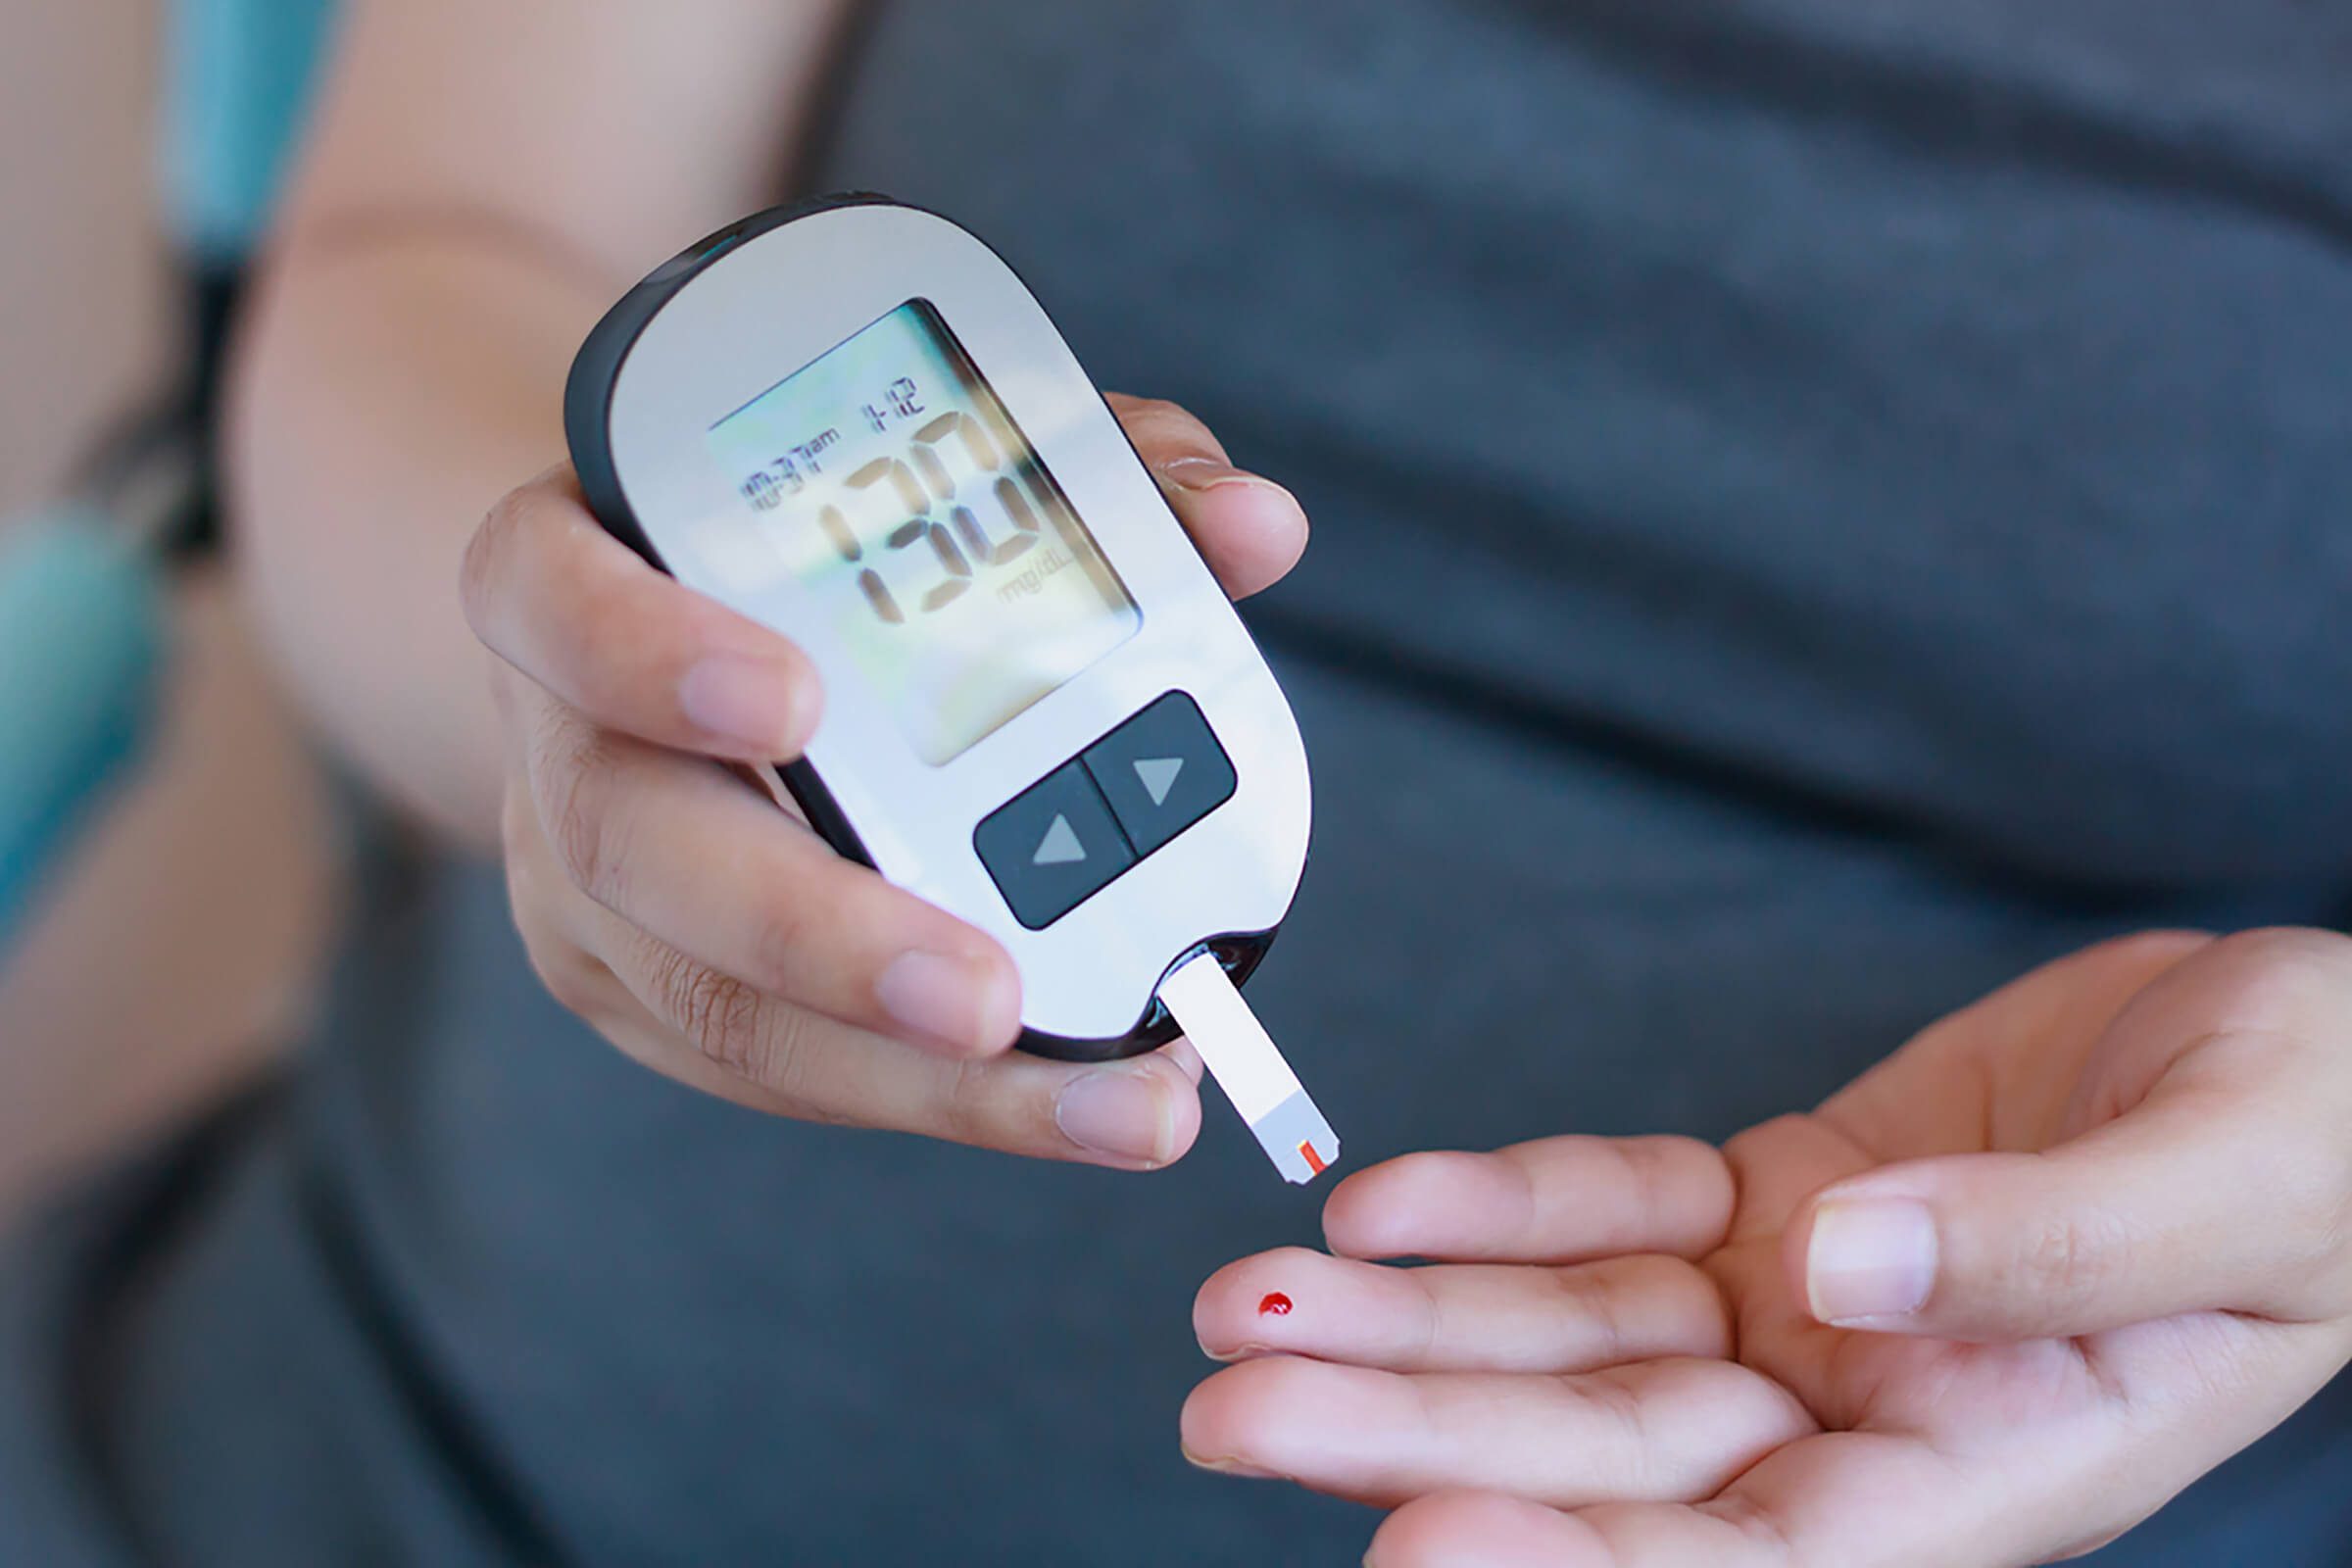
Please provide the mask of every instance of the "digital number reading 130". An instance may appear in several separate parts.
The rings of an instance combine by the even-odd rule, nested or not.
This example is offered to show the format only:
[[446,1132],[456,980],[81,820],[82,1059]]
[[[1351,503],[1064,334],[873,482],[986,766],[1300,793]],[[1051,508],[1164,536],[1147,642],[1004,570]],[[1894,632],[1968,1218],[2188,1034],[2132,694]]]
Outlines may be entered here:
[[816,596],[856,662],[925,763],[944,764],[1135,634],[1141,614],[1043,464],[926,301],[898,308],[711,428],[709,441],[753,517],[705,529],[694,541],[708,570],[744,594],[756,593],[781,566]]

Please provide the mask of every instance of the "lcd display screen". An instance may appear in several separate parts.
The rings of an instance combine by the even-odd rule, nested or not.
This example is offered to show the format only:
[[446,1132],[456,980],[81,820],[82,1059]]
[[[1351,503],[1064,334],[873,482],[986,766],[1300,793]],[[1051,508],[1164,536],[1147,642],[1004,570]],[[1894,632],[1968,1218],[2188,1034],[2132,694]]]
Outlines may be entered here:
[[736,575],[782,567],[806,586],[918,756],[933,766],[948,762],[1136,634],[1142,614],[1045,466],[928,301],[914,300],[893,311],[710,428],[708,443],[743,503],[742,532],[704,551],[708,568]]

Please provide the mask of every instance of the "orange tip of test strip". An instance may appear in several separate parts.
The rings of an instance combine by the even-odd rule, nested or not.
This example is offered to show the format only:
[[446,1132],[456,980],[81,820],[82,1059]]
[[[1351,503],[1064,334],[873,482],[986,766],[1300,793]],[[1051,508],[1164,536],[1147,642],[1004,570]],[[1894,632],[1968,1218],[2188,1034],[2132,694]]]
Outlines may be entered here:
[[1204,950],[1178,966],[1162,983],[1158,994],[1277,1169],[1295,1185],[1311,1182],[1338,1160],[1339,1140],[1217,959]]

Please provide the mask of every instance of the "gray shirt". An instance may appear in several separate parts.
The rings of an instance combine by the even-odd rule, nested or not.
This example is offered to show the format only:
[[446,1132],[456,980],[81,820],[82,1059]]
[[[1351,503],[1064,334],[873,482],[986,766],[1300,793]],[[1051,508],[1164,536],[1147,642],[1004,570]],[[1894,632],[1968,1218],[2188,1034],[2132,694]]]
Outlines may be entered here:
[[[1302,717],[1317,776],[1317,851],[1295,916],[1251,992],[1347,1138],[1348,1161],[1576,1130],[1725,1132],[1819,1098],[1933,1017],[2045,957],[2131,926],[2341,918],[2352,884],[2352,644],[2338,624],[2352,563],[2352,19],[2298,0],[2194,6],[2136,0],[1747,0],[1737,6],[1523,0],[904,0],[864,35],[816,183],[876,186],[964,219],[1020,266],[1102,382],[1188,401],[1250,463],[1296,486],[1319,526],[1306,565],[1250,612]],[[557,1009],[530,981],[491,869],[383,858],[337,985],[335,1012],[292,1082],[25,1243],[0,1273],[0,1561],[98,1562],[123,1542],[194,1563],[366,1561],[1309,1563],[1353,1561],[1374,1520],[1348,1504],[1190,1473],[1176,1454],[1176,1408],[1204,1371],[1188,1330],[1198,1281],[1241,1251],[1316,1238],[1316,1194],[1284,1189],[1219,1108],[1181,1168],[1142,1179],[755,1116],[644,1075]],[[2349,1560],[2341,1387],[2120,1548],[2117,1563]]]

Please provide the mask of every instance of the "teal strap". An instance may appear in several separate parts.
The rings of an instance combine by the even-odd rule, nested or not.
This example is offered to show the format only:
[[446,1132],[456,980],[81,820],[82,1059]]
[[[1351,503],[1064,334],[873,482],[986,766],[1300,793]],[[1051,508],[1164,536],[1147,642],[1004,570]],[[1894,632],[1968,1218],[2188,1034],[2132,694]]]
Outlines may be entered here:
[[10,526],[0,541],[0,942],[4,942],[48,868],[135,755],[152,722],[164,636],[164,602],[158,569],[146,555],[121,544],[107,524],[90,514],[67,514]]
[[315,76],[341,0],[176,0],[170,8],[168,87],[162,124],[162,173],[169,218],[183,246],[200,261],[231,264],[249,252],[269,220],[309,105]]

